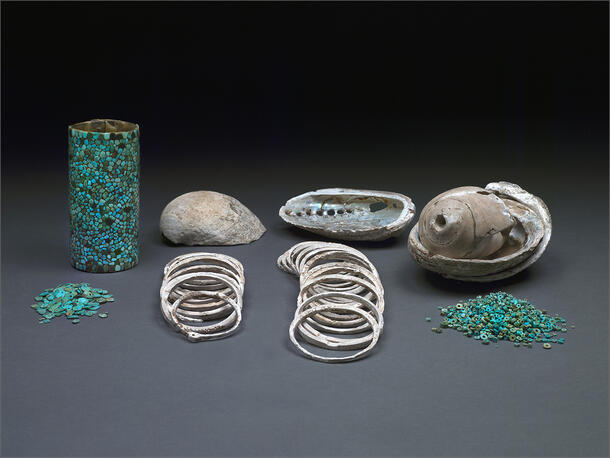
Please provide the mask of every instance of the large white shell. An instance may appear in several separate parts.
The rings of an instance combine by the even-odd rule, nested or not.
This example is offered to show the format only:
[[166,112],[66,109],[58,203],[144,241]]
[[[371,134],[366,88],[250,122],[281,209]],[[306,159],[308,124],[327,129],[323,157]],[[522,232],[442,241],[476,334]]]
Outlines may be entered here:
[[[426,269],[439,273],[445,277],[465,281],[485,282],[498,280],[509,277],[525,269],[538,260],[548,245],[551,236],[552,224],[550,212],[542,200],[524,190],[516,184],[505,182],[495,182],[487,185],[484,191],[492,193],[502,200],[511,216],[519,223],[518,229],[519,233],[511,234],[513,246],[503,250],[499,250],[495,255],[482,259],[452,258],[438,254],[431,253],[423,244],[419,235],[420,220],[411,231],[408,244],[409,250],[415,260]],[[436,197],[451,195],[451,190]],[[468,188],[460,188],[456,191],[465,189],[468,193]],[[470,192],[476,192],[475,188]]]
[[308,231],[334,239],[358,241],[380,241],[400,234],[415,214],[415,207],[410,198],[399,193],[341,188],[328,188],[306,193],[295,197],[287,201],[279,210],[279,216],[288,223]]

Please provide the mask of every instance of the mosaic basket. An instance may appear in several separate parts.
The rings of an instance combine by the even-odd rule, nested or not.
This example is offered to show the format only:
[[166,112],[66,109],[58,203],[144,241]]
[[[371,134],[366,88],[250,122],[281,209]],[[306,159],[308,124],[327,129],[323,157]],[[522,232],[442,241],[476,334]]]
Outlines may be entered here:
[[106,119],[97,119],[69,126],[69,178],[70,198],[71,260],[72,266],[79,270],[98,273],[122,271],[135,266],[138,262],[139,196],[139,126],[133,123]]

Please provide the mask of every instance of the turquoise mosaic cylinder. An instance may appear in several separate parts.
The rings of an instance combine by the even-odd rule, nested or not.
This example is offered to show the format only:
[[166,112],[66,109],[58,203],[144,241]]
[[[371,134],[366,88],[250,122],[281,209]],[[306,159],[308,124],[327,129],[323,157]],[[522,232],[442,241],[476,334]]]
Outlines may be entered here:
[[106,119],[97,119],[69,126],[69,168],[71,251],[71,265],[79,270],[96,273],[121,271],[134,267],[138,261],[139,199],[139,126],[133,123]]

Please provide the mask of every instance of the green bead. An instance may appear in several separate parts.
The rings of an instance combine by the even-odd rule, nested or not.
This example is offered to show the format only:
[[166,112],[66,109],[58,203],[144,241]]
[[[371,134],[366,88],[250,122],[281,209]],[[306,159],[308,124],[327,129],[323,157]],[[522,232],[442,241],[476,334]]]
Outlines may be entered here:
[[531,349],[531,344],[535,341],[547,343],[552,342],[559,342],[557,338],[557,332],[566,332],[565,320],[558,315],[551,315],[545,310],[536,309],[527,299],[518,299],[511,295],[504,292],[496,292],[466,300],[459,301],[455,306],[440,308],[443,319],[440,324],[440,328],[454,329],[487,345],[489,341],[509,340],[516,346],[526,346]]
[[[70,319],[75,324],[80,322],[78,317],[87,316],[92,316],[99,307],[100,303],[107,302],[113,298],[105,290],[101,290],[91,287],[85,283],[77,284],[67,283],[45,291],[39,295],[41,299],[40,303],[31,305],[39,315],[42,315],[41,323],[47,323],[53,318],[61,316],[65,316]],[[95,297],[99,299],[91,299]]]

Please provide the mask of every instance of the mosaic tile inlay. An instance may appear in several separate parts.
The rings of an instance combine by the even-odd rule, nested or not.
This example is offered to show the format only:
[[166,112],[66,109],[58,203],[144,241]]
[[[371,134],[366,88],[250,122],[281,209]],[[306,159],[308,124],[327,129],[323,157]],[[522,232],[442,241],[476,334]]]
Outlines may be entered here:
[[77,269],[89,272],[114,272],[128,269],[136,265],[138,260],[139,180],[139,128],[137,124],[112,120],[93,120],[69,126],[69,168],[71,247],[71,264]]

